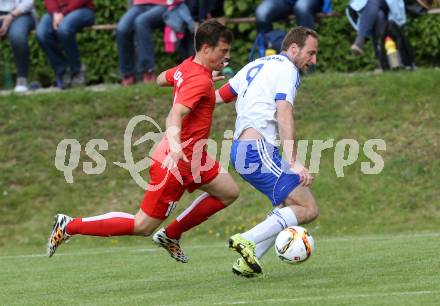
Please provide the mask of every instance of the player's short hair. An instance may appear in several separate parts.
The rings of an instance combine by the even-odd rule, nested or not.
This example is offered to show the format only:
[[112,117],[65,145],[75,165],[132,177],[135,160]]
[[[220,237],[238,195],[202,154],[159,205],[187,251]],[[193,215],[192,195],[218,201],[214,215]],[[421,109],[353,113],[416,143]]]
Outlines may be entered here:
[[312,36],[318,40],[318,36],[317,32],[313,30],[306,27],[300,26],[298,26],[293,29],[287,33],[282,43],[281,51],[287,51],[288,48],[295,42],[298,46],[300,48],[304,47],[305,43],[306,40],[308,36]]
[[230,44],[232,42],[233,36],[231,32],[224,25],[217,21],[213,19],[211,19],[200,24],[195,35],[194,43],[196,51],[200,51],[203,45],[206,44],[211,47],[216,47],[220,41]]

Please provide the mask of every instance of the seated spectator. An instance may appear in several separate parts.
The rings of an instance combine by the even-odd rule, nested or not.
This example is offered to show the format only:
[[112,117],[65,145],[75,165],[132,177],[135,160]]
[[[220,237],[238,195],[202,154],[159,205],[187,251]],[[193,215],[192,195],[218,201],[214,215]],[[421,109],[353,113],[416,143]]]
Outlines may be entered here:
[[387,19],[395,21],[400,26],[406,23],[405,4],[403,0],[351,0],[349,6],[359,14],[356,26],[354,25],[357,31],[357,36],[351,48],[352,51],[358,54],[364,54],[364,45],[366,38],[371,37],[375,45],[385,24]]
[[94,5],[92,0],[44,0],[44,2],[47,12],[42,18],[37,27],[36,36],[39,43],[46,54],[55,73],[56,79],[56,86],[59,88],[76,87],[85,85],[85,77],[81,62],[79,49],[76,39],[76,34],[84,28],[93,25],[95,21]]
[[263,0],[256,10],[256,20],[258,32],[266,33],[272,31],[272,22],[286,18],[292,11],[295,16],[297,25],[300,26],[304,26],[313,29],[315,28],[315,14],[321,11],[326,14],[331,13],[331,0]]
[[165,23],[164,34],[164,41],[165,51],[169,54],[176,53],[183,59],[194,55],[194,42],[195,23],[190,10],[185,1],[176,5],[169,6],[169,7],[163,17]]
[[[225,24],[224,0],[185,0],[185,2],[190,11],[192,18],[195,23],[195,28],[197,28],[199,24],[206,20],[213,18],[219,21],[220,23]],[[191,35],[186,35],[183,39],[179,41],[179,46],[178,53],[180,57],[185,58],[194,55],[193,36],[191,32]]]
[[133,0],[133,4],[123,16],[118,23],[116,31],[116,35],[119,58],[119,68],[122,79],[122,85],[127,86],[135,83],[136,79],[136,72],[138,71],[142,73],[144,83],[154,83],[156,76],[154,71],[155,67],[153,36],[153,29],[158,28],[163,29],[164,25],[163,16],[167,9],[167,5],[180,3],[184,0],[166,1],[168,0]]
[[14,57],[17,73],[16,85],[14,89],[15,92],[26,92],[28,89],[28,84],[27,80],[29,67],[29,50],[28,39],[30,31],[35,27],[35,22],[32,13],[34,2],[33,0],[10,0],[6,1],[2,0],[0,3],[0,39],[7,37],[11,45]]
[[186,2],[190,9],[194,20],[199,23],[200,23],[211,18],[215,18],[216,19],[223,24],[225,24],[224,0],[187,0]]

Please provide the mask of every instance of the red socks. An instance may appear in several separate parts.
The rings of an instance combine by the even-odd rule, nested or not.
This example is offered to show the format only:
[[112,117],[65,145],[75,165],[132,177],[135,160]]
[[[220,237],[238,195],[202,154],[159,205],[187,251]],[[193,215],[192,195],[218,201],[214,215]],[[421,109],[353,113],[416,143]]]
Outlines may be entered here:
[[106,214],[98,216],[86,218],[76,218],[67,224],[66,230],[67,234],[72,235],[80,234],[83,235],[98,236],[102,236],[106,237],[111,236],[132,235],[134,230],[134,217],[133,215],[121,212],[111,212]]
[[[69,222],[66,228],[67,234],[71,235],[82,234],[80,235],[100,236],[107,237],[112,236],[133,235],[134,229],[134,216],[130,214],[119,212],[112,212],[98,216],[86,218],[76,218]],[[179,239],[183,233],[205,221],[211,216],[226,207],[220,200],[205,193],[198,198],[170,224],[166,228],[167,236],[173,239]]]
[[179,239],[183,232],[185,232],[203,222],[207,220],[208,218],[226,207],[221,201],[214,197],[206,193],[204,193],[199,197],[184,211],[171,223],[166,227],[166,233],[169,238],[175,239]]

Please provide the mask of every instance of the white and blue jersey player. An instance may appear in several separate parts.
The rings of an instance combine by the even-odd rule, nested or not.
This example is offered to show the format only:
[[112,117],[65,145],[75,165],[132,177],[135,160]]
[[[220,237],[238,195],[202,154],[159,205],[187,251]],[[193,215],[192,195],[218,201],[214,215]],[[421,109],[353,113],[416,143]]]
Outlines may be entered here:
[[[316,57],[318,49],[318,37],[316,32],[304,27],[296,27],[287,34],[283,42],[281,54],[260,58],[246,65],[225,85],[217,91],[217,103],[235,100],[237,116],[233,143],[230,156],[233,166],[242,177],[269,199],[275,208],[265,220],[246,232],[232,236],[229,241],[230,247],[240,253],[241,257],[234,263],[232,271],[236,274],[248,277],[260,275],[263,271],[259,260],[273,244],[278,233],[285,227],[312,222],[318,215],[318,206],[309,188],[313,179],[306,168],[296,161],[294,115],[293,117],[294,100],[300,85],[300,73],[306,73],[309,67],[316,64]],[[283,146],[284,159],[280,156],[277,146],[278,138]]]

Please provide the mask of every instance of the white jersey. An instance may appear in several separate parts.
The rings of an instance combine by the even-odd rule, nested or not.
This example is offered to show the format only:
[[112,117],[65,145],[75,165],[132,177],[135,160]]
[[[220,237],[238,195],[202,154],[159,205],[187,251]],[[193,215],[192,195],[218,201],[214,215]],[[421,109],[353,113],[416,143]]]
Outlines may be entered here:
[[276,117],[277,100],[285,100],[293,104],[296,92],[300,84],[300,77],[299,72],[295,65],[283,54],[260,58],[248,64],[239,71],[233,78],[228,81],[230,85],[237,95],[236,107],[237,117],[235,126],[234,139],[238,139],[244,130],[248,128],[254,128],[263,136],[266,141],[274,145],[278,135],[278,129]]

